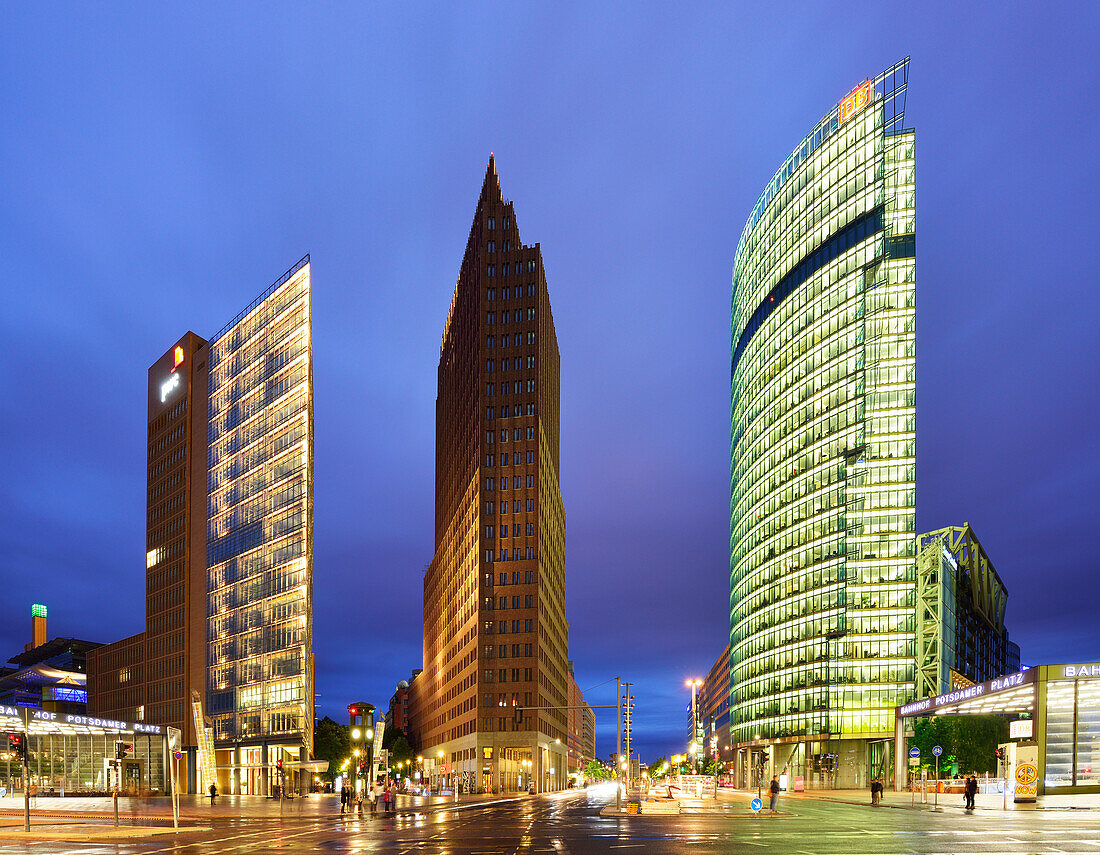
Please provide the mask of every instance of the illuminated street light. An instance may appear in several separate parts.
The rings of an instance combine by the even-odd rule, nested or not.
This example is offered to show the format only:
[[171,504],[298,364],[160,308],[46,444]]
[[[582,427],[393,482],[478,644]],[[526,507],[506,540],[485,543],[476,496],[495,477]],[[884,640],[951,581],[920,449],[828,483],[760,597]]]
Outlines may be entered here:
[[361,737],[362,733],[359,728],[352,729],[351,735],[352,739],[358,741]]

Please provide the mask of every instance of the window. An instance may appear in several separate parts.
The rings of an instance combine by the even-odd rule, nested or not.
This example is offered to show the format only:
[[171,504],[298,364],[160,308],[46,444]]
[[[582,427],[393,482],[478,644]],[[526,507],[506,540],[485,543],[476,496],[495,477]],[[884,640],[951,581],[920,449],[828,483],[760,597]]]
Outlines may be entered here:
[[520,596],[512,596],[512,608],[519,608]]
[[487,226],[488,230],[494,230],[496,226],[496,221],[495,217],[489,217],[487,222]]
[[523,645],[524,653],[522,654],[526,657],[529,657],[533,655],[533,644],[527,643]]
[[495,431],[486,431],[486,444],[493,444],[495,440]]
[[527,475],[527,482],[526,486],[529,488],[533,488],[535,486],[534,481],[534,475]]
[[496,251],[495,241],[488,241],[487,246],[487,250],[491,253],[495,253]]
[[[487,299],[490,301],[494,301],[496,297],[496,290],[493,288],[489,288],[487,291]],[[504,297],[507,297],[507,293],[505,293]]]
[[488,407],[486,411],[486,420],[493,420],[494,416],[494,407]]
[[534,571],[526,571],[524,575],[525,577],[525,583],[529,584],[533,583]]
[[535,558],[535,551],[534,547],[526,547],[526,559],[530,560]]
[[514,428],[514,440],[519,442],[522,438],[522,428]]
[[495,370],[496,364],[494,359],[487,359],[486,366],[487,372],[494,372]]
[[[522,482],[522,476],[513,476],[513,488],[518,490],[521,486]],[[530,482],[527,486],[533,486],[533,478],[530,476],[528,476]]]
[[512,575],[512,584],[518,584],[519,573],[517,572],[513,572]]
[[524,621],[524,632],[533,632],[533,619],[528,619]]
[[528,272],[534,272],[535,270],[535,261],[533,260],[529,260],[528,263]]
[[494,490],[494,478],[486,478],[485,481],[486,491],[490,491]]
[[491,397],[494,393],[494,384],[489,383],[486,387],[486,395]]
[[[504,251],[508,253],[511,249],[511,241],[506,239],[503,243],[504,243]],[[504,227],[507,228],[507,226]]]
[[503,217],[502,228],[506,230],[510,228],[510,217]]
[[535,392],[535,380],[532,379],[527,381],[527,392],[531,393]]
[[526,536],[530,537],[534,535],[534,523],[526,523]]
[[531,307],[527,311],[527,320],[535,320],[535,308]]
[[502,610],[507,609],[507,596],[501,596],[498,601],[497,607]]
[[501,431],[500,440],[503,444],[504,443],[508,442],[509,431],[506,429]]
[[527,296],[533,297],[535,294],[536,287],[534,283],[532,283],[527,285]]
[[534,463],[535,459],[535,455],[534,451],[526,451],[526,463],[530,464]]
[[487,324],[491,325],[495,323],[496,316],[494,312],[487,312]]
[[[510,298],[510,290],[507,286],[502,289],[502,299],[506,300]],[[505,269],[507,266],[505,264]]]
[[526,430],[526,438],[529,440],[533,440],[535,437],[535,431],[534,427],[528,427]]
[[524,681],[528,681],[532,680],[532,669],[527,667],[524,671]]
[[499,585],[503,585],[507,584],[507,574],[503,572],[499,574]]
[[520,631],[519,629],[521,622],[518,620],[512,620],[512,633],[516,633]]
[[527,334],[527,344],[535,344],[535,333],[532,331]]
[[498,681],[503,683],[508,681],[508,669],[504,668],[500,668],[498,672]]
[[[518,658],[520,655],[520,644],[513,644],[511,647],[511,654],[513,658]],[[515,697],[513,695],[513,702],[516,703]]]
[[526,512],[533,512],[535,509],[535,499],[526,499]]
[[493,528],[490,524],[485,527],[485,537],[493,537]]
[[508,621],[500,621],[498,626],[498,630],[500,634],[507,634],[508,628],[507,630],[508,625]]
[[509,337],[506,333],[502,339],[502,347],[509,347]]
[[502,324],[506,324],[510,322],[510,313],[507,309],[502,312],[502,316],[501,320]]
[[512,461],[514,465],[519,465],[522,461],[522,452],[514,452]]
[[527,368],[531,369],[535,368],[535,358],[532,354],[527,357]]
[[487,276],[491,277],[495,277],[496,269],[495,265],[487,265]]
[[524,600],[524,608],[533,608],[533,595],[525,595]]
[[492,550],[486,550],[485,554],[484,559],[486,563],[493,563],[493,554],[494,554]]
[[513,510],[515,513],[519,513],[521,508],[521,501],[516,499],[513,503]]
[[495,344],[495,336],[487,336],[487,348],[494,348]]

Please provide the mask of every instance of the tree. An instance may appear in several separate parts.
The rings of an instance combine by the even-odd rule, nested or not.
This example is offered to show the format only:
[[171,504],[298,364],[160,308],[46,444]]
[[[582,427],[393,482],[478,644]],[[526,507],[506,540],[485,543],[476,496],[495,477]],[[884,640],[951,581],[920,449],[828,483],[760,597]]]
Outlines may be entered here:
[[669,771],[668,766],[668,762],[666,757],[661,756],[654,759],[654,761],[649,765],[651,776],[659,777],[663,777],[667,775]]
[[589,780],[610,780],[611,774],[605,766],[594,761],[588,761],[584,767],[585,778]]
[[340,724],[326,716],[317,723],[314,733],[314,759],[330,761],[328,771],[320,774],[322,778],[330,782],[334,779],[341,765],[351,754],[349,727]]
[[934,767],[932,748],[939,744],[943,750],[939,765],[941,770],[955,762],[961,772],[997,772],[997,762],[995,751],[999,744],[1008,741],[1008,722],[996,716],[941,716],[931,718],[917,719],[914,725],[915,734],[910,740],[910,746],[920,748],[921,765]]

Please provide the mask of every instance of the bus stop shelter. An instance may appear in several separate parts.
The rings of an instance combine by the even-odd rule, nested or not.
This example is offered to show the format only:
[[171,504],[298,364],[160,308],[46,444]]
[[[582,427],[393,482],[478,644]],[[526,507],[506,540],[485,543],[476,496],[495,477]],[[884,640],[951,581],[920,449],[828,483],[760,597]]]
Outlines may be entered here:
[[[895,790],[900,791],[906,778],[904,763],[907,759],[906,736],[914,718],[945,715],[998,715],[1010,719],[1010,738],[1019,745],[1034,745],[1038,755],[1038,794],[1100,793],[1100,662],[1043,665],[900,706],[895,709]],[[1007,768],[1004,774],[1012,781],[1015,769]]]

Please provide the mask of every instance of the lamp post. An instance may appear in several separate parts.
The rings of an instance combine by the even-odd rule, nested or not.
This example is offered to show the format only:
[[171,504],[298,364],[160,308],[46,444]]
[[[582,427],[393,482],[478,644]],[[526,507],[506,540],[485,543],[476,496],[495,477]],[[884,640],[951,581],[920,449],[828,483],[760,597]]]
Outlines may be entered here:
[[445,753],[443,749],[438,749],[437,754],[438,764],[440,768],[440,791],[441,795],[445,784],[445,778],[443,770],[443,760]]
[[[844,638],[847,634],[845,629],[834,629],[825,633],[826,647],[826,729],[827,733],[826,754],[831,754],[832,729],[831,716],[831,692],[832,680],[831,676],[832,642]],[[829,770],[833,772],[833,784],[835,789],[835,779],[836,765],[832,757],[829,757]]]
[[[702,680],[695,678],[686,681],[686,685],[691,688],[692,737],[691,742],[692,746],[695,746],[699,736],[697,705],[697,688],[702,685]],[[692,763],[692,774],[697,774],[696,748],[690,748]]]

